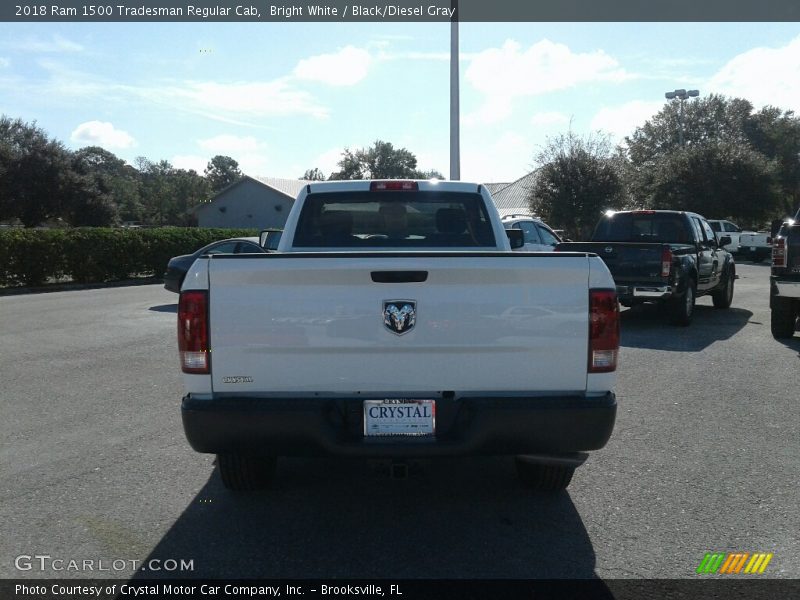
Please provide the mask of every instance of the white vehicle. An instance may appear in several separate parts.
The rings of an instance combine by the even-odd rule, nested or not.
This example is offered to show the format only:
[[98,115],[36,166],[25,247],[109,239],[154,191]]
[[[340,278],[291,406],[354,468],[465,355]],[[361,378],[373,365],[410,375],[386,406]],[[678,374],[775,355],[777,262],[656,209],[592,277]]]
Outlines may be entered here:
[[523,233],[524,246],[520,250],[524,251],[551,252],[557,244],[563,241],[559,235],[538,217],[527,215],[509,215],[502,218],[503,225],[507,229],[520,229]]
[[739,252],[739,241],[742,230],[733,222],[725,220],[720,220],[708,219],[707,221],[715,233],[717,238],[719,239],[724,236],[730,237],[731,243],[724,245],[725,249],[731,253],[735,253]]
[[586,252],[529,254],[510,252],[522,240],[518,232],[506,232],[486,188],[466,182],[392,181],[313,182],[302,189],[290,214],[276,253],[204,256],[194,263],[181,289],[178,314],[178,341],[186,393],[182,403],[183,430],[196,451],[216,454],[223,484],[232,490],[268,487],[278,456],[332,455],[392,459],[463,455],[515,455],[521,481],[538,489],[563,490],[590,450],[602,449],[612,432],[616,411],[614,388],[619,340],[618,306],[613,279],[599,257]]
[[772,238],[769,232],[744,232],[740,235],[739,242],[740,243],[739,250],[740,254],[745,255],[754,262],[761,262],[766,258],[771,255],[772,247]]

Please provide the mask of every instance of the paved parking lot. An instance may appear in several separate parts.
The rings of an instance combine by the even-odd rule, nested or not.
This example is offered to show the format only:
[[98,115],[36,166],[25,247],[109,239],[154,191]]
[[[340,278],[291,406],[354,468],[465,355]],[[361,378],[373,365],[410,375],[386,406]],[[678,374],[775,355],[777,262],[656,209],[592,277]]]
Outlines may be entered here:
[[520,488],[510,460],[494,458],[413,462],[408,480],[389,480],[378,462],[286,459],[280,462],[275,491],[240,496],[224,491],[209,456],[193,453],[183,438],[178,407],[182,391],[175,345],[175,296],[157,285],[0,297],[0,440],[3,502],[0,506],[0,577],[130,577],[131,566],[104,572],[16,570],[15,557],[42,553],[64,560],[193,560],[194,570],[179,576],[295,578],[373,577],[480,578],[597,577],[606,578],[691,577],[706,551],[773,552],[766,576],[800,578],[800,435],[799,377],[800,333],[790,342],[777,342],[769,335],[768,266],[743,263],[731,311],[716,311],[707,297],[700,300],[694,324],[688,329],[670,327],[653,307],[623,311],[618,425],[609,444],[578,471],[567,493],[548,498]]

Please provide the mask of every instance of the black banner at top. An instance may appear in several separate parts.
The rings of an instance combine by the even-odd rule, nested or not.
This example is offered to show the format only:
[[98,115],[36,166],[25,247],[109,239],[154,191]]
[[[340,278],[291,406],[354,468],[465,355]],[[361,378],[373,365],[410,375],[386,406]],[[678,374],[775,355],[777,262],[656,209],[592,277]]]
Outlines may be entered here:
[[469,22],[761,22],[800,21],[800,2],[796,0],[670,0],[666,2],[635,0],[319,0],[240,0],[177,0],[17,0],[0,2],[0,21],[13,22],[347,22],[443,22],[454,20]]

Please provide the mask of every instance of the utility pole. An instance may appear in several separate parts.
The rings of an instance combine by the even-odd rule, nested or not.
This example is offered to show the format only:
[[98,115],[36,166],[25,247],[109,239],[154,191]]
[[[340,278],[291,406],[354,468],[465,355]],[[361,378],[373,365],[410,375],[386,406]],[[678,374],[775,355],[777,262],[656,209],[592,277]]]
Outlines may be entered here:
[[450,180],[456,181],[460,179],[460,145],[459,70],[459,44],[458,13],[458,0],[451,0],[451,8],[455,9],[451,21],[450,76]]

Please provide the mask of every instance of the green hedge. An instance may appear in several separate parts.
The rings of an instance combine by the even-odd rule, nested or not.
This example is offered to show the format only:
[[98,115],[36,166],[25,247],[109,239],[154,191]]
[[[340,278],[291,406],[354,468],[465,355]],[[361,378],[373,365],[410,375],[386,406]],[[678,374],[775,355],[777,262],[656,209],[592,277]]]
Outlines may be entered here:
[[189,254],[211,242],[229,237],[258,236],[258,230],[188,228],[166,227],[153,229],[84,228],[51,230],[13,229],[0,229],[0,286],[26,285],[31,287],[67,277],[77,282],[88,283],[114,281],[149,275],[162,276],[170,257]]

